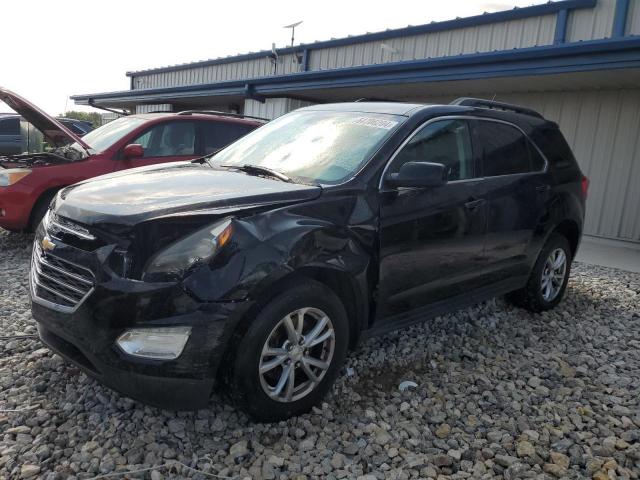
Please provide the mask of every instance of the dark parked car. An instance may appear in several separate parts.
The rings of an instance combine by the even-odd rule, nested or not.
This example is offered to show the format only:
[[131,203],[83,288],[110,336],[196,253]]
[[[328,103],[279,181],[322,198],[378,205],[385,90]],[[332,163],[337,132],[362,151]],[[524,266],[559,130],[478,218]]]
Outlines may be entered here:
[[330,388],[349,349],[364,335],[378,334],[505,293],[515,303],[536,312],[553,308],[562,299],[581,235],[588,184],[557,126],[529,109],[466,98],[448,106],[389,103],[354,103],[314,106],[290,113],[257,130],[208,159],[154,166],[108,175],[61,190],[36,235],[31,274],[32,309],[42,341],[102,382],[132,397],[168,409],[192,409],[206,406],[214,383],[221,382],[234,400],[258,420],[271,421],[308,411]]
[[[14,113],[0,113],[0,155],[15,155],[31,151],[36,148],[37,144],[42,142],[41,138],[39,142],[35,141],[34,130],[28,122],[19,115]],[[78,136],[82,136],[91,131],[93,127],[90,122],[73,119],[63,118],[57,118],[60,122]]]

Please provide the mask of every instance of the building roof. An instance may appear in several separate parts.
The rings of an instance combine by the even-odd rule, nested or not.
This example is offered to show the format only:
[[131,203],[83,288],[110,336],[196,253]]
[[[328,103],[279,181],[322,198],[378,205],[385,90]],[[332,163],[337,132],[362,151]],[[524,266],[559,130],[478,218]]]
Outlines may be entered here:
[[[307,49],[315,49],[349,45],[364,42],[375,41],[420,34],[482,25],[543,15],[547,15],[574,9],[593,8],[598,0],[558,0],[542,4],[502,11],[438,22],[400,28],[333,39],[277,49],[279,55],[301,52]],[[265,57],[271,54],[270,50],[253,52],[212,59],[154,68],[126,72],[126,76],[132,76],[181,70],[189,68],[236,62]]]
[[286,96],[315,89],[361,87],[375,85],[403,84],[473,80],[503,77],[534,76],[580,72],[608,71],[624,68],[640,68],[640,37],[627,37],[619,39],[594,40],[576,43],[525,48],[513,50],[461,55],[327,70],[302,72],[275,76],[233,80],[206,84],[197,84],[71,96],[77,103],[89,105],[97,101],[104,105],[123,103],[162,103],[167,100],[177,100],[181,98],[214,97],[235,95],[245,98],[261,99],[267,97]]

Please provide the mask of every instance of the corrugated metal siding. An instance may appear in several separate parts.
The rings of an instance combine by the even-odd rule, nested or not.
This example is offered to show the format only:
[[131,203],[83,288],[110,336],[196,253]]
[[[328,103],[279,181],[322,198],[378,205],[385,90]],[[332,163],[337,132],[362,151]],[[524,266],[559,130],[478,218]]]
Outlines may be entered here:
[[596,39],[611,38],[613,22],[615,13],[616,0],[598,0],[596,7],[592,9],[583,9],[571,11],[568,19],[566,41],[573,42]]
[[263,103],[250,99],[245,100],[244,110],[244,114],[254,116],[271,119],[274,119],[291,111],[307,106],[312,105],[312,103],[300,100],[288,98],[269,98]]
[[640,242],[640,137],[637,133],[640,129],[640,89],[627,90],[616,90],[501,94],[496,99],[531,107],[541,112],[544,116],[557,122],[571,146],[583,172],[591,181],[587,206],[585,233],[610,238]]
[[[555,30],[556,15],[554,14],[472,27],[397,38],[383,41],[367,42],[345,46],[310,50],[309,70],[321,70],[416,59],[433,58],[499,50],[506,50],[552,44]],[[182,70],[136,75],[133,80],[133,89],[142,89],[205,83],[211,83],[239,79],[247,79],[271,75],[275,70],[270,58],[264,58],[199,67],[186,67]],[[300,66],[292,55],[283,55],[278,59],[277,74],[287,74],[300,71]]]
[[[264,58],[199,67],[186,68],[182,70],[146,74],[135,76],[133,80],[134,89],[143,89],[220,82],[230,80],[255,78],[274,74],[274,66],[270,59],[266,57]],[[300,71],[300,65],[296,63],[293,55],[284,55],[279,58],[277,64],[277,75],[286,74]]]
[[358,44],[314,50],[310,53],[309,70],[322,70],[408,60],[431,58],[490,51],[546,45],[553,43],[556,15],[542,16],[453,30],[411,36],[382,41],[367,42]]
[[626,33],[628,35],[640,35],[640,0],[630,0],[630,2],[627,20]]
[[158,111],[162,111],[171,112],[172,110],[172,104],[150,104],[148,105],[136,105],[135,113],[137,114],[154,112]]
[[245,99],[244,114],[254,116],[271,119],[275,118],[282,115],[287,112],[286,105],[286,98],[269,98],[263,103],[250,99]]

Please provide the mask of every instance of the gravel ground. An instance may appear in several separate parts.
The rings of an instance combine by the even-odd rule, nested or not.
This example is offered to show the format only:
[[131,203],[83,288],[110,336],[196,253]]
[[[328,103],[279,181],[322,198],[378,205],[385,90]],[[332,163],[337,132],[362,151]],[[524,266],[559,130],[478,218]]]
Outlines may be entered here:
[[[150,408],[108,390],[44,348],[36,338],[6,339],[8,335],[35,334],[35,327],[28,308],[27,283],[30,237],[0,232],[0,320],[2,327],[0,353],[0,478],[86,479],[91,478],[300,478],[355,478],[363,480],[417,478],[592,478],[597,479],[640,478],[640,275],[576,264],[565,301],[553,312],[535,316],[496,300],[421,325],[365,342],[349,356],[345,371],[325,404],[305,416],[272,425],[254,424],[245,415],[213,398],[209,409],[191,413],[177,413]],[[406,379],[418,385],[400,393],[397,385]]]

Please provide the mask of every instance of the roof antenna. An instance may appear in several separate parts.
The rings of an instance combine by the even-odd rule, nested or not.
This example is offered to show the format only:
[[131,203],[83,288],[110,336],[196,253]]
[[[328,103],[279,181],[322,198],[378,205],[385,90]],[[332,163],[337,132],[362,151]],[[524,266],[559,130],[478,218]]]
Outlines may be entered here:
[[295,46],[294,45],[295,33],[295,28],[304,22],[302,20],[286,26],[282,27],[285,28],[290,28],[291,30],[291,47]]
[[497,95],[495,92],[494,94],[491,101],[495,101]]

